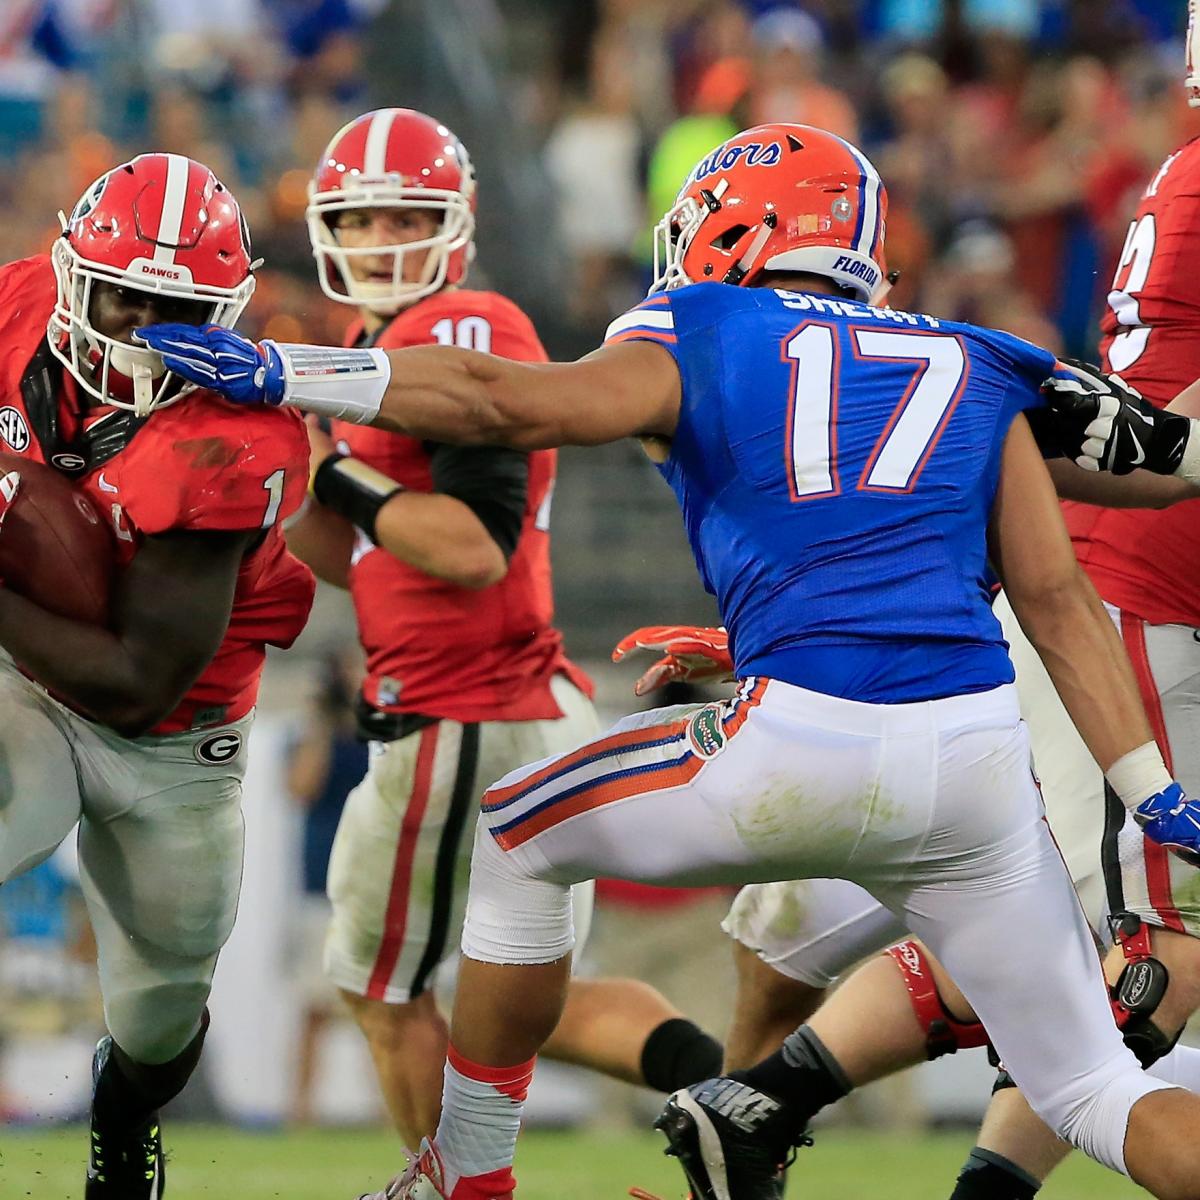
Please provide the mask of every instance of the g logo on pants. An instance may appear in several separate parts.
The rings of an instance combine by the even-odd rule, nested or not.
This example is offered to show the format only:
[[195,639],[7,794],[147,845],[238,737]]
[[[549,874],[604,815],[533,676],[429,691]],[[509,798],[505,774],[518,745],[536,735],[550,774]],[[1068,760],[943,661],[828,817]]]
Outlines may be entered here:
[[203,765],[219,765],[227,763],[236,758],[241,749],[242,741],[241,733],[234,731],[226,731],[208,736],[194,746],[194,757]]

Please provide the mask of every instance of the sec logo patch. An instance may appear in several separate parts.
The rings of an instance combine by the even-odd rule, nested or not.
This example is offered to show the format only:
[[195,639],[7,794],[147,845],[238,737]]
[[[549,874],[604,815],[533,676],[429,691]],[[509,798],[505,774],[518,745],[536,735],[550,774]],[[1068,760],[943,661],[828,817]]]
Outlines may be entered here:
[[694,751],[700,758],[712,758],[724,748],[727,739],[722,727],[723,705],[710,705],[701,709],[691,718],[688,728],[688,737]]
[[241,733],[226,731],[208,736],[194,746],[194,757],[201,763],[207,765],[220,765],[229,762],[237,757],[242,745]]
[[23,415],[15,407],[7,406],[0,409],[0,437],[13,451],[22,452],[28,448],[30,443],[30,435],[28,426]]

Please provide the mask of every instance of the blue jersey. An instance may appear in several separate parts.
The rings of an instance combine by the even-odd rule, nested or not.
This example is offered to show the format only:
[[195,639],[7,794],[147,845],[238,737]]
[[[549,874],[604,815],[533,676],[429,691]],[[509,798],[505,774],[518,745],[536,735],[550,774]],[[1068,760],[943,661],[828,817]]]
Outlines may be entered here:
[[652,297],[611,324],[606,341],[648,339],[663,345],[676,359],[682,382],[682,408],[668,458],[659,468],[676,494],[703,583],[717,598],[739,676],[763,675],[831,695],[877,704],[916,701],[991,689],[1014,679],[1007,648],[989,603],[985,537],[1006,433],[1018,412],[1042,404],[1037,386],[1054,368],[1055,356],[1011,335],[819,295],[704,283]]

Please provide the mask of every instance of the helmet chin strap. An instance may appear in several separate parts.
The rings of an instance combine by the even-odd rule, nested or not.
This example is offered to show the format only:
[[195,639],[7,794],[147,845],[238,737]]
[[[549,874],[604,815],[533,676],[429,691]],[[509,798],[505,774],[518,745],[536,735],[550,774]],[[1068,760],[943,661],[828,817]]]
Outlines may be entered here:
[[134,411],[136,416],[145,417],[152,411],[155,392],[153,373],[149,367],[140,363],[134,363],[132,370],[134,401]]
[[868,301],[870,307],[881,308],[890,292],[899,278],[900,274],[899,270],[892,270],[886,275]]
[[135,415],[143,418],[153,411],[158,382],[165,373],[161,359],[147,351],[137,351],[124,348],[120,345],[112,345],[109,350],[109,372],[130,381]]
[[726,272],[721,282],[737,285],[750,272],[778,224],[777,213],[769,212],[765,216],[754,238],[739,261]]

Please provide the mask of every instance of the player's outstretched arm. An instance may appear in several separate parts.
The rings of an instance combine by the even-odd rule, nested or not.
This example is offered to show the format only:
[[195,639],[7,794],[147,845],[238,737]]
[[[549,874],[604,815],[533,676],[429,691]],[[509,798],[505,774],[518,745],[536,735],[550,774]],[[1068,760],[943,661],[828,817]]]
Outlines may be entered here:
[[990,556],[1021,625],[1042,658],[1075,724],[1096,761],[1104,770],[1124,754],[1153,739],[1125,650],[1093,587],[1079,567],[1057,505],[1057,497],[1025,419],[1018,416],[1007,436],[989,534]]
[[0,586],[0,644],[43,685],[115,731],[130,738],[147,732],[174,709],[217,652],[226,631],[242,556],[259,530],[227,532],[174,531],[146,538],[140,550],[114,584],[112,629],[88,625],[54,615],[15,593]]
[[1134,508],[1163,509],[1185,500],[1200,498],[1200,486],[1174,476],[1160,475],[1144,470],[1137,470],[1127,475],[1117,476],[1107,472],[1088,472],[1065,458],[1053,458],[1045,462],[1060,498],[1111,508]]
[[360,424],[368,424],[424,439],[461,444],[500,444],[528,450],[564,445],[593,445],[639,435],[669,438],[676,428],[680,401],[680,378],[673,359],[662,347],[636,340],[604,347],[574,363],[527,363],[450,347],[414,347],[397,350],[346,350],[266,342],[258,345],[225,328],[167,324],[139,329],[138,338],[161,355],[167,368],[238,403],[283,405]]
[[[1200,416],[1200,383],[1185,389],[1161,414],[1116,376],[1108,376],[1086,364],[1077,364],[1068,372],[1061,372],[1042,385],[1049,404],[1046,410],[1038,410],[1044,447],[1065,455],[1047,460],[1048,468],[1061,498],[1110,507],[1162,508],[1200,496],[1200,480],[1190,479],[1183,453],[1196,422],[1182,419]],[[1137,469],[1129,469],[1131,459],[1140,459]],[[1140,461],[1148,446],[1148,458]]]
[[1166,770],[1151,731],[1125,649],[1096,592],[1075,558],[1050,479],[1026,419],[1017,417],[1006,440],[989,534],[990,555],[1018,620],[1040,656],[1076,728],[1113,787],[1150,836],[1196,862],[1200,844],[1200,805],[1185,798]]

